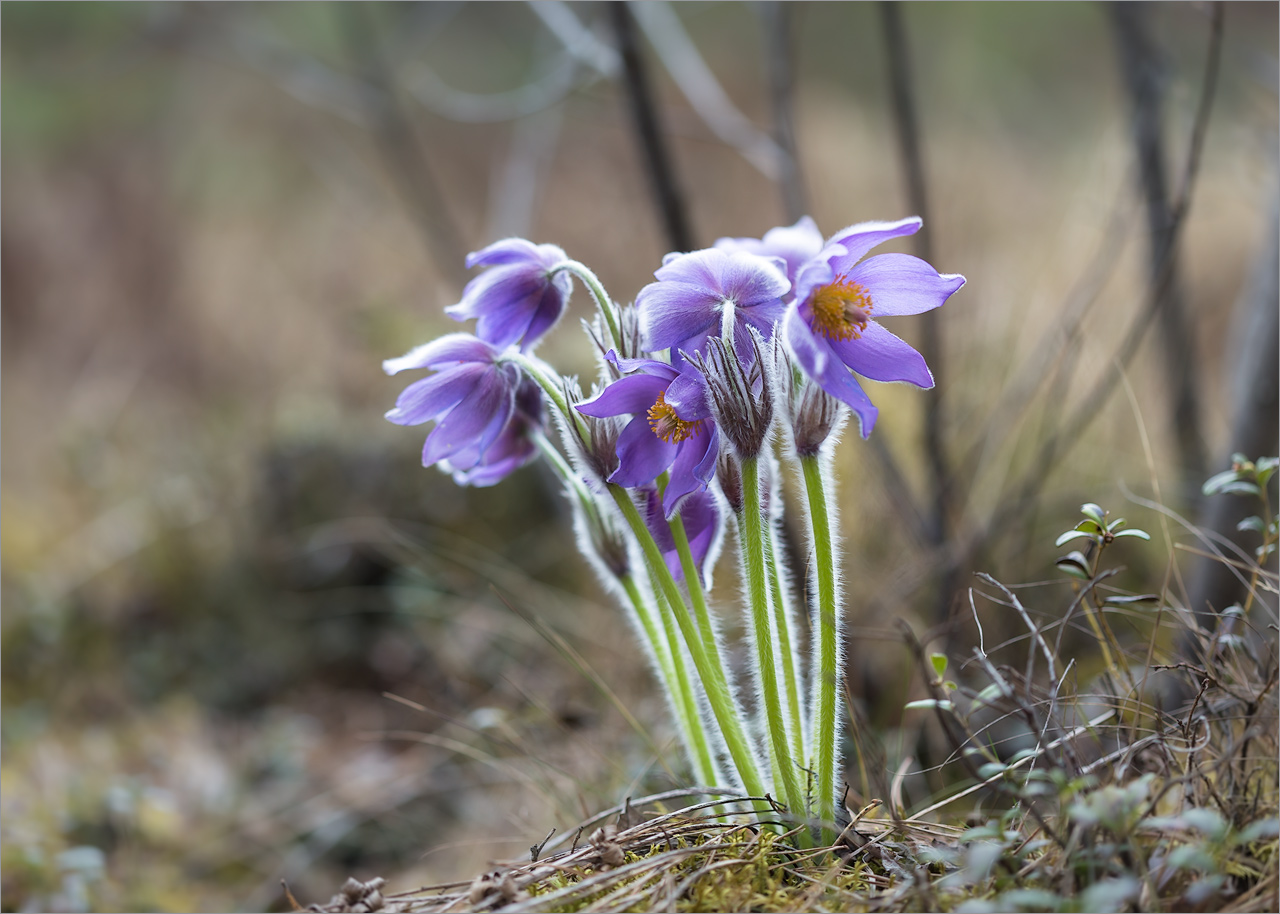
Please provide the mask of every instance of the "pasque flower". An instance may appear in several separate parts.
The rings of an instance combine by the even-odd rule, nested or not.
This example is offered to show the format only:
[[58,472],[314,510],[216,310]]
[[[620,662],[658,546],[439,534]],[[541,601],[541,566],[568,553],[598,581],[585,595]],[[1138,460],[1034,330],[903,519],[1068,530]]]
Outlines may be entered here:
[[883,254],[861,260],[868,251],[887,240],[917,232],[922,224],[918,216],[891,223],[869,222],[851,226],[834,235],[818,254],[799,266],[797,271],[793,298],[784,321],[785,338],[805,372],[831,395],[849,405],[858,417],[864,439],[871,433],[878,412],[852,373],[877,381],[902,381],[924,388],[933,387],[933,378],[923,358],[915,349],[877,323],[876,317],[918,314],[939,307],[966,282],[960,274],[940,274],[922,259],[903,254]]
[[545,421],[541,388],[529,378],[523,378],[516,390],[514,408],[509,419],[503,429],[488,447],[481,451],[478,439],[473,446],[464,448],[439,463],[440,469],[450,472],[456,484],[477,487],[492,486],[534,459],[538,452],[535,436],[541,433]]
[[782,298],[791,287],[780,261],[741,251],[729,251],[712,248],[685,254],[670,255],[654,275],[658,281],[643,287],[636,299],[644,348],[651,353],[670,348],[676,363],[680,351],[690,354],[702,351],[709,336],[732,335],[736,347],[747,358],[750,348],[746,327],[753,326],[768,338],[785,311]]
[[[425,441],[422,458],[424,466],[444,462],[444,467],[469,484],[490,485],[530,458],[532,451],[526,448],[528,431],[541,412],[515,364],[501,359],[499,351],[488,343],[469,334],[455,332],[418,347],[402,357],[384,361],[383,368],[389,375],[411,369],[434,369],[432,376],[411,383],[400,395],[394,408],[386,413],[387,420],[400,425],[417,425],[434,420],[437,424]],[[518,398],[522,404],[521,415],[512,423]]]
[[617,443],[618,466],[608,481],[630,488],[648,485],[669,468],[671,473],[664,495],[665,514],[669,519],[678,511],[683,500],[696,491],[704,490],[714,472],[719,439],[706,399],[705,380],[688,362],[679,368],[652,359],[620,359],[611,351],[606,357],[625,374],[592,399],[575,407],[585,415],[600,418],[627,414],[634,416],[619,435]]
[[572,288],[572,280],[568,273],[552,271],[569,260],[562,248],[551,244],[536,245],[522,238],[508,238],[468,255],[466,262],[468,268],[483,266],[488,268],[466,285],[461,302],[444,309],[455,320],[477,319],[476,336],[501,350],[519,342],[523,351],[529,351],[556,322],[564,310]]

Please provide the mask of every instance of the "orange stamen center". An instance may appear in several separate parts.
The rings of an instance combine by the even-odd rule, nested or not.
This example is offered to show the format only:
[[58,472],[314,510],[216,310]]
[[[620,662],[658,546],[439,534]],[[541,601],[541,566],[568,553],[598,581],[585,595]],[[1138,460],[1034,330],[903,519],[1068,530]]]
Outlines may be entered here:
[[830,284],[820,288],[814,293],[811,305],[814,317],[813,327],[830,339],[842,341],[859,339],[869,323],[873,304],[868,290],[859,283],[849,281],[846,276],[841,276]]
[[674,408],[665,402],[665,392],[659,392],[657,399],[647,413],[649,425],[657,437],[668,443],[675,444],[683,441],[693,435],[699,422],[682,420],[676,413]]

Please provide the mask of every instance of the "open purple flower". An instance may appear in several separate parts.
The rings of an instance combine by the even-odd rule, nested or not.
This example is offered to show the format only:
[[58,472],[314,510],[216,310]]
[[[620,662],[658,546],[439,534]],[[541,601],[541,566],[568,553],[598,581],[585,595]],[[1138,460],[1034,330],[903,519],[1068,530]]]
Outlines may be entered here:
[[620,359],[611,351],[606,357],[623,372],[630,372],[612,383],[594,398],[575,407],[584,415],[600,418],[629,414],[634,416],[622,431],[617,440],[618,466],[608,481],[630,488],[646,486],[669,468],[670,475],[664,496],[665,515],[669,518],[679,510],[682,502],[693,492],[705,490],[714,472],[719,439],[706,399],[705,381],[696,369],[686,363],[681,369],[650,359]]
[[792,226],[782,226],[771,229],[760,239],[752,238],[724,237],[715,241],[715,248],[729,252],[742,252],[779,259],[785,263],[787,277],[793,284],[800,266],[821,252],[824,245],[824,239],[814,220],[807,215],[802,217]]
[[923,388],[933,387],[933,378],[923,358],[915,349],[877,323],[874,317],[918,314],[939,307],[966,282],[960,274],[940,274],[922,259],[903,254],[884,254],[861,260],[869,250],[887,240],[917,232],[922,223],[918,216],[892,223],[868,222],[852,226],[834,235],[820,253],[803,263],[797,271],[794,300],[788,309],[784,326],[785,339],[805,372],[830,394],[849,405],[858,417],[863,438],[871,434],[878,412],[851,372],[876,381],[910,383]]
[[745,328],[752,324],[767,340],[785,311],[782,299],[791,285],[783,271],[781,262],[742,251],[729,251],[712,248],[679,255],[669,255],[663,266],[654,274],[658,281],[645,286],[635,298],[645,350],[652,352],[670,348],[676,363],[681,350],[690,354],[702,351],[708,337],[732,333],[735,346],[746,359],[751,345]]
[[[698,491],[687,497],[679,513],[689,542],[691,555],[705,586],[707,585],[708,572],[716,557],[714,547],[718,545],[722,529],[722,518],[715,499],[708,491]],[[678,581],[683,580],[683,569],[670,527],[665,516],[656,487],[649,487],[645,492],[641,508],[646,524],[674,578]]]
[[488,447],[481,451],[478,440],[474,446],[466,448],[439,462],[440,469],[450,472],[456,484],[477,487],[492,486],[534,459],[538,452],[535,436],[541,432],[544,422],[542,390],[531,379],[523,378],[516,391],[514,411],[503,429]]
[[[484,464],[489,451],[502,436],[515,408],[521,376],[517,366],[500,360],[498,349],[471,335],[457,332],[418,347],[403,357],[384,361],[383,368],[389,375],[412,369],[433,369],[436,373],[412,383],[400,395],[394,408],[385,414],[388,420],[399,425],[416,425],[434,420],[437,424],[427,437],[423,451],[423,466],[449,460],[449,470],[469,470]],[[507,442],[493,456],[490,465],[495,465],[518,450],[513,442]]]
[[461,302],[445,309],[446,313],[458,321],[477,318],[476,336],[501,350],[519,341],[522,351],[529,351],[556,322],[564,310],[572,288],[572,278],[566,273],[552,273],[553,268],[567,260],[567,256],[561,248],[552,244],[536,245],[522,238],[508,238],[467,256],[466,267],[484,266],[488,268],[466,285]]

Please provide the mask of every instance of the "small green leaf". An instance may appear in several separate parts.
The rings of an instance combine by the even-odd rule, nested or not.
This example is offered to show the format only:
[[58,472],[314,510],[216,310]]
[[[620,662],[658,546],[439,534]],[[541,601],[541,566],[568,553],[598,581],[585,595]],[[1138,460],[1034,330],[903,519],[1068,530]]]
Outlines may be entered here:
[[948,664],[948,660],[945,654],[941,653],[932,653],[929,658],[939,680],[944,675]]
[[1076,550],[1058,559],[1055,565],[1064,572],[1075,577],[1087,580],[1089,576],[1089,570],[1087,561],[1084,555]]
[[1096,522],[1090,519],[1086,519],[1079,522],[1074,529],[1088,533],[1097,534],[1102,532],[1103,528]]
[[1236,470],[1226,470],[1210,477],[1202,486],[1202,493],[1207,496],[1217,494],[1221,491],[1222,487],[1229,483],[1238,481],[1239,475]]
[[1107,605],[1121,606],[1125,606],[1145,604],[1157,604],[1161,601],[1158,594],[1149,594],[1127,595],[1111,595],[1106,597],[1104,601]]
[[1265,521],[1256,515],[1245,518],[1238,523],[1236,529],[1241,532],[1252,531],[1259,533],[1264,533],[1266,528]]
[[1256,484],[1246,481],[1228,482],[1220,488],[1219,492],[1223,494],[1230,494],[1250,496],[1261,496],[1261,491]]
[[944,711],[952,711],[954,707],[953,703],[948,700],[923,699],[909,702],[904,705],[904,710],[923,709],[930,709],[937,708]]
[[1094,503],[1087,503],[1081,506],[1081,513],[1095,522],[1100,527],[1104,526],[1106,512],[1098,505]]
[[1151,537],[1146,531],[1136,528],[1130,528],[1132,529],[1122,530],[1114,534],[1115,538],[1124,537],[1135,537],[1149,542]]
[[978,776],[984,780],[1003,773],[1006,771],[1007,766],[999,762],[989,762],[979,767],[978,772]]
[[1077,538],[1090,536],[1091,534],[1087,532],[1079,530],[1071,530],[1059,535],[1055,541],[1055,546],[1059,547],[1068,542]]
[[1108,532],[1114,533],[1124,527],[1127,523],[1125,518],[1120,517],[1108,524],[1105,529]]

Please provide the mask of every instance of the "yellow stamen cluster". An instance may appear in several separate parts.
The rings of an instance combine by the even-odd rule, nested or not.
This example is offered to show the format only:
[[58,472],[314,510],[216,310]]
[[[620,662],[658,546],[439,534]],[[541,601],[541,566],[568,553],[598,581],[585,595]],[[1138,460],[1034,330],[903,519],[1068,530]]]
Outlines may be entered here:
[[846,276],[841,276],[831,283],[818,289],[813,295],[811,305],[814,317],[813,327],[830,339],[842,341],[859,339],[869,323],[873,304],[868,290],[859,283],[849,281]]
[[676,444],[692,436],[699,422],[683,420],[676,414],[675,409],[665,402],[665,392],[660,392],[652,407],[647,411],[648,423],[657,437],[668,443]]

